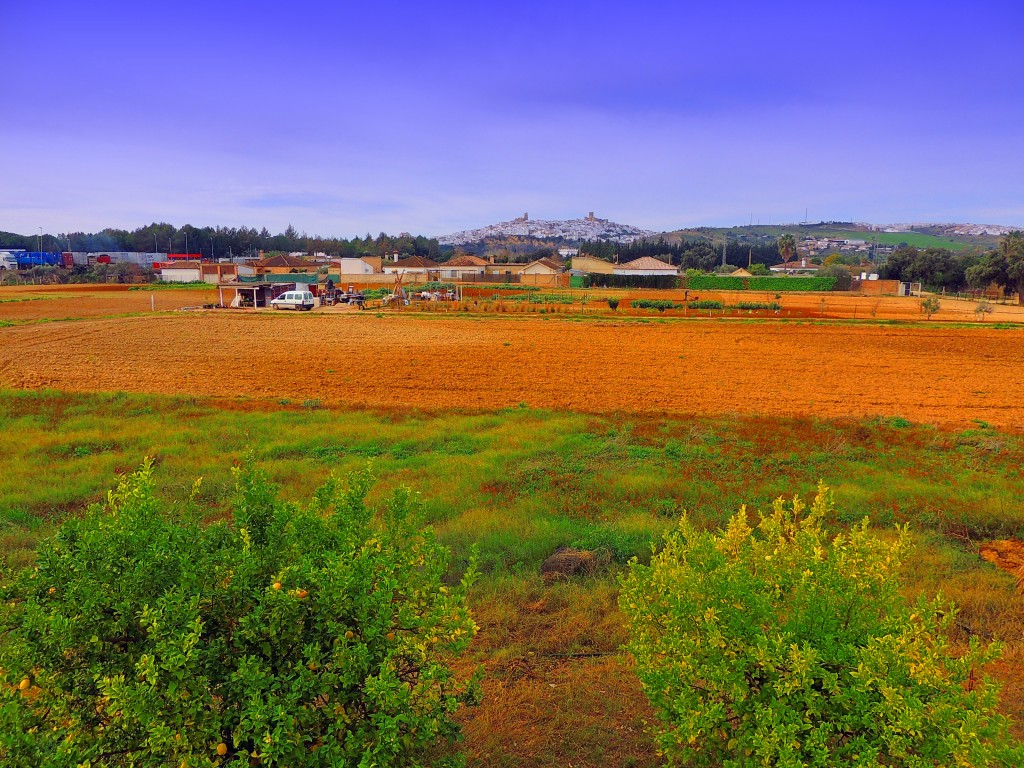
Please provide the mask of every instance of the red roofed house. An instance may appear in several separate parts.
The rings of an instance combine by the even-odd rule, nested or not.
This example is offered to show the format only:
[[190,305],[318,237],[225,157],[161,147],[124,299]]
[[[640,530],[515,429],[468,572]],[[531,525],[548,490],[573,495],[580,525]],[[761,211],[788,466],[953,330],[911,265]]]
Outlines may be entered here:
[[256,274],[278,274],[301,273],[311,273],[317,271],[318,265],[306,259],[287,255],[275,255],[255,262]]
[[441,277],[445,279],[461,279],[466,276],[485,275],[489,262],[481,258],[471,255],[465,254],[456,257],[440,265]]

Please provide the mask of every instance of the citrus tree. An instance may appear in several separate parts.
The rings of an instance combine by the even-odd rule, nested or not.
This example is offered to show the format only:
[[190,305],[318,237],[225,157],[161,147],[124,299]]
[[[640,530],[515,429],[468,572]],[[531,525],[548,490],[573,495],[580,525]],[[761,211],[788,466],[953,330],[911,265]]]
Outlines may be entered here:
[[900,595],[899,566],[911,547],[905,527],[886,540],[870,534],[866,521],[830,540],[821,523],[832,510],[832,495],[822,487],[809,510],[796,498],[790,507],[778,501],[753,529],[743,508],[720,533],[700,532],[685,518],[647,567],[633,560],[623,581],[620,602],[629,622],[631,652],[646,693],[659,717],[655,738],[668,764],[736,768],[743,766],[1024,766],[1024,749],[1006,736],[1007,720],[996,711],[996,688],[978,672],[981,666],[998,655],[998,645],[983,647],[975,640],[955,653],[946,636],[956,612],[939,599],[908,604]]
[[920,304],[922,314],[926,315],[926,319],[930,320],[931,316],[936,313],[941,309],[941,301],[936,297],[929,297],[922,300]]
[[346,485],[331,478],[305,505],[284,503],[249,457],[235,469],[236,487],[232,520],[204,525],[195,499],[169,510],[154,495],[151,463],[122,480],[103,505],[94,506],[82,520],[70,520],[38,550],[37,564],[0,584],[0,764],[13,768],[105,766],[416,766],[437,745],[458,735],[451,715],[477,695],[478,680],[459,680],[449,664],[476,632],[464,599],[475,573],[472,565],[462,580],[447,587],[448,553],[422,525],[412,493],[396,490],[378,517],[364,501],[373,481],[367,471],[351,475]]

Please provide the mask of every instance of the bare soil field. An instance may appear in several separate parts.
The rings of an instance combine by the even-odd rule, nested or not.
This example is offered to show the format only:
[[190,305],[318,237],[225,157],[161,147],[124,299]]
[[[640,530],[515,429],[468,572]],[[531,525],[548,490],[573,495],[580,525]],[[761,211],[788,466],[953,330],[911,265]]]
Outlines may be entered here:
[[[587,301],[584,311],[587,315],[683,317],[707,316],[709,311],[681,309],[663,312],[631,309],[630,302],[636,299],[666,299],[680,303],[697,298],[720,301],[730,308],[742,302],[782,305],[780,310],[727,310],[726,315],[733,317],[795,319],[924,320],[920,310],[920,299],[911,297],[873,296],[842,292],[822,293],[782,293],[739,291],[723,292],[715,291],[591,289],[586,291],[558,289],[550,293],[573,298],[576,307],[558,306],[560,314],[580,313],[579,302],[585,297]],[[0,286],[0,319],[18,322],[99,317],[157,311],[168,311],[218,302],[216,290],[169,289],[152,291],[130,290],[131,286],[118,284],[94,285]],[[1024,307],[1011,304],[992,304],[993,312],[981,320],[975,315],[976,301],[940,296],[941,310],[932,317],[931,322],[968,322],[973,323],[1024,322]],[[469,302],[485,303],[494,297],[524,296],[522,292],[508,291],[485,286],[466,286],[464,294]],[[540,306],[508,301],[503,309],[519,313],[539,313]],[[336,314],[348,312],[349,306],[342,306],[317,310]],[[607,298],[619,298],[619,309],[613,313],[607,305]],[[425,308],[444,312],[450,307],[436,305]],[[709,314],[717,317],[724,313],[716,310]]]
[[590,319],[582,322],[547,316],[452,316],[360,312],[346,315],[217,311],[0,327],[0,385],[9,387],[195,394],[362,407],[483,410],[520,405],[587,412],[633,412],[699,414],[739,413],[836,418],[894,416],[940,425],[959,426],[980,419],[1006,429],[1024,432],[1024,328],[896,326],[763,320],[749,323],[725,320],[651,321]]
[[0,320],[31,321],[46,319],[85,318],[144,312],[173,310],[217,301],[217,291],[180,289],[149,291],[131,290],[125,285],[57,285],[35,286],[0,286]]
[[[640,316],[655,314],[678,317],[708,316],[707,310],[673,309],[662,313],[632,309],[629,304],[636,299],[670,300],[679,303],[698,299],[720,301],[729,309],[740,303],[780,304],[780,311],[762,310],[728,310],[731,316],[834,319],[887,320],[924,320],[921,310],[921,299],[914,297],[882,296],[843,292],[813,293],[794,292],[780,293],[757,291],[708,291],[608,289],[569,290],[560,288],[556,293],[573,296],[578,302],[587,297],[586,312],[610,314],[606,299],[613,298],[620,300],[619,315]],[[942,308],[932,316],[931,322],[1024,322],[1024,307],[1013,304],[991,304],[992,312],[982,320],[974,313],[978,303],[970,299],[938,296]],[[464,296],[479,299],[515,295],[515,292],[476,287],[465,289]],[[723,312],[715,310],[711,315],[718,316]]]

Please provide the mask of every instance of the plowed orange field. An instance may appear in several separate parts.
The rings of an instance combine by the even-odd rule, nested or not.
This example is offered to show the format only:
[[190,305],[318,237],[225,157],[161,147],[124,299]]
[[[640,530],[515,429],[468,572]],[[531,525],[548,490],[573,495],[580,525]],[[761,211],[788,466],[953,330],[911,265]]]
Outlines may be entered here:
[[977,327],[882,326],[693,320],[661,323],[603,320],[577,322],[534,316],[485,318],[363,313],[343,315],[216,312],[0,327],[0,385],[19,388],[51,387],[72,390],[121,390],[301,401],[309,399],[352,406],[488,409],[517,405],[598,412],[746,413],[830,417],[896,415],[923,422],[961,426],[977,418],[1005,428],[1024,431],[1024,331]]
[[87,285],[63,285],[59,286],[7,286],[0,290],[0,320],[25,321],[44,319],[95,317],[143,312],[172,310],[187,307],[217,302],[217,291],[180,289],[153,291],[132,291],[122,285],[99,286]]

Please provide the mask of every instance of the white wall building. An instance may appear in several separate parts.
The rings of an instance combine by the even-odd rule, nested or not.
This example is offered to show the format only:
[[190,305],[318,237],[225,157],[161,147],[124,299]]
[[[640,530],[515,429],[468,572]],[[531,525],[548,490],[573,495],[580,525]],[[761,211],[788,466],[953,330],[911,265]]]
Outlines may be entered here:
[[200,263],[196,262],[176,262],[160,268],[159,272],[161,281],[166,282],[175,282],[179,283],[200,282],[202,279],[202,267]]

